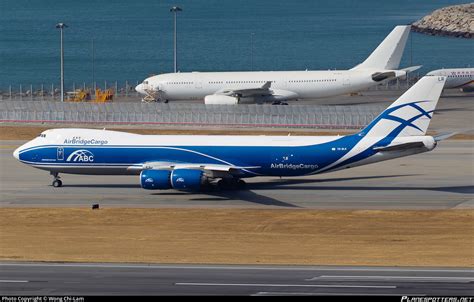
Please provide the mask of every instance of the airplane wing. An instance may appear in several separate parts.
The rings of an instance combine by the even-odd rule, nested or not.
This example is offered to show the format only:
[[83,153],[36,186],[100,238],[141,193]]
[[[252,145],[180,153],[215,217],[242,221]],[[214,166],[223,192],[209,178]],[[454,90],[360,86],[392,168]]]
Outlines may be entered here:
[[407,73],[409,73],[417,70],[421,68],[423,66],[421,65],[415,65],[417,66],[412,66],[405,68],[399,70],[404,71]]
[[214,94],[205,96],[204,99],[205,104],[210,105],[233,105],[238,104],[242,101],[243,103],[248,102],[278,102],[296,99],[298,98],[298,94],[291,91],[278,89],[270,89],[271,87],[272,81],[267,81],[262,86],[237,89],[227,88],[216,91]]
[[270,89],[271,85],[271,81],[268,81],[260,87],[251,88],[239,89],[225,89],[225,88],[215,92],[216,95],[222,95],[238,97],[247,97],[255,95],[268,95],[272,93]]
[[133,166],[128,169],[137,170],[164,170],[187,169],[192,169],[201,170],[208,174],[209,177],[222,177],[222,174],[238,175],[242,173],[244,169],[249,169],[260,168],[257,166],[244,166],[246,167],[239,166],[216,164],[210,164],[188,163],[161,162],[147,162],[139,166]]

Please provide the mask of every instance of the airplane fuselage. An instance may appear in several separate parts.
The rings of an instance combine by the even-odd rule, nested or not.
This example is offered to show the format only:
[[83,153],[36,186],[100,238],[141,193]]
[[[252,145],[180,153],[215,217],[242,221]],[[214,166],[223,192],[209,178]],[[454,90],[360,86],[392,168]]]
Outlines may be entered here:
[[[261,176],[296,176],[327,172],[427,151],[434,149],[434,142],[431,136],[416,136],[404,138],[371,138],[370,148],[361,150],[363,157],[357,156],[352,159],[339,161],[350,152],[355,152],[356,146],[364,137],[359,135],[310,137],[286,136],[209,136],[195,135],[191,136],[151,135],[142,135],[104,130],[80,129],[55,129],[45,131],[38,137],[22,146],[15,152],[15,156],[22,162],[37,168],[57,173],[111,175],[139,174],[147,165],[160,163],[212,165],[242,167],[238,178]],[[399,152],[378,152],[375,148],[393,143],[402,143],[422,140],[425,144],[418,149],[411,149]]]
[[474,68],[453,68],[451,69],[441,69],[432,71],[427,74],[432,75],[445,76],[447,77],[444,89],[465,88],[468,90],[474,90]]
[[206,72],[172,73],[157,75],[146,79],[139,89],[158,90],[162,93],[161,97],[168,100],[189,100],[202,99],[208,95],[212,95],[224,89],[230,90],[249,89],[261,86],[267,82],[271,82],[271,89],[286,99],[301,99],[325,97],[344,94],[365,89],[374,85],[374,81],[370,76],[377,71],[361,70],[342,70],[340,71],[273,71],[251,72]]

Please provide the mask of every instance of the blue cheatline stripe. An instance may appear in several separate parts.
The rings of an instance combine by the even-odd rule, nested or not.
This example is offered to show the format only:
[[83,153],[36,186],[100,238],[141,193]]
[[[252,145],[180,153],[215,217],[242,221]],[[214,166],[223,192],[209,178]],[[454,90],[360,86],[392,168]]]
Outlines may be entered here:
[[141,164],[133,164],[113,163],[89,163],[69,162],[34,162],[30,161],[20,160],[22,163],[34,165],[40,165],[61,166],[76,166],[80,167],[91,166],[91,167],[98,166],[126,166],[124,167],[134,166],[139,167],[143,165]]

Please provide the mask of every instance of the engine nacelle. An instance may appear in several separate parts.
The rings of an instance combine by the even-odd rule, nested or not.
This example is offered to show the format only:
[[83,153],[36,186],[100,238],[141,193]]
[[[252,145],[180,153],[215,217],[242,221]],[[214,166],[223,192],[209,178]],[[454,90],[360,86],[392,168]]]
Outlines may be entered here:
[[170,174],[171,176],[171,171],[165,170],[143,170],[140,174],[140,184],[143,189],[154,190],[164,190],[172,188]]
[[206,95],[204,99],[204,103],[207,105],[235,105],[239,103],[239,99],[235,97],[231,96],[221,95]]
[[205,183],[206,179],[203,174],[203,171],[199,170],[187,169],[176,169],[171,172],[171,184],[173,188],[177,190],[192,191],[199,191],[202,185]]
[[140,174],[140,184],[143,189],[152,190],[163,190],[172,189],[187,191],[199,191],[202,185],[206,183],[207,179],[204,175],[203,171],[191,169],[177,169],[172,171],[166,170],[156,170],[151,169],[147,170],[143,170]]

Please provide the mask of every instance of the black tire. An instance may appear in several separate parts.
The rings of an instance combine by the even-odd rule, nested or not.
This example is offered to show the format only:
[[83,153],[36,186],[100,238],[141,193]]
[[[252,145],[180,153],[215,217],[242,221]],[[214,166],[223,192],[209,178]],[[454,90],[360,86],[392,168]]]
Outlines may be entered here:
[[237,188],[240,189],[244,189],[246,186],[246,182],[244,180],[240,179],[238,180],[237,181]]
[[228,187],[227,183],[224,179],[220,179],[217,183],[217,187],[222,190],[224,190],[228,189]]
[[62,185],[62,181],[60,180],[54,180],[52,184],[54,188],[55,187],[61,187]]

